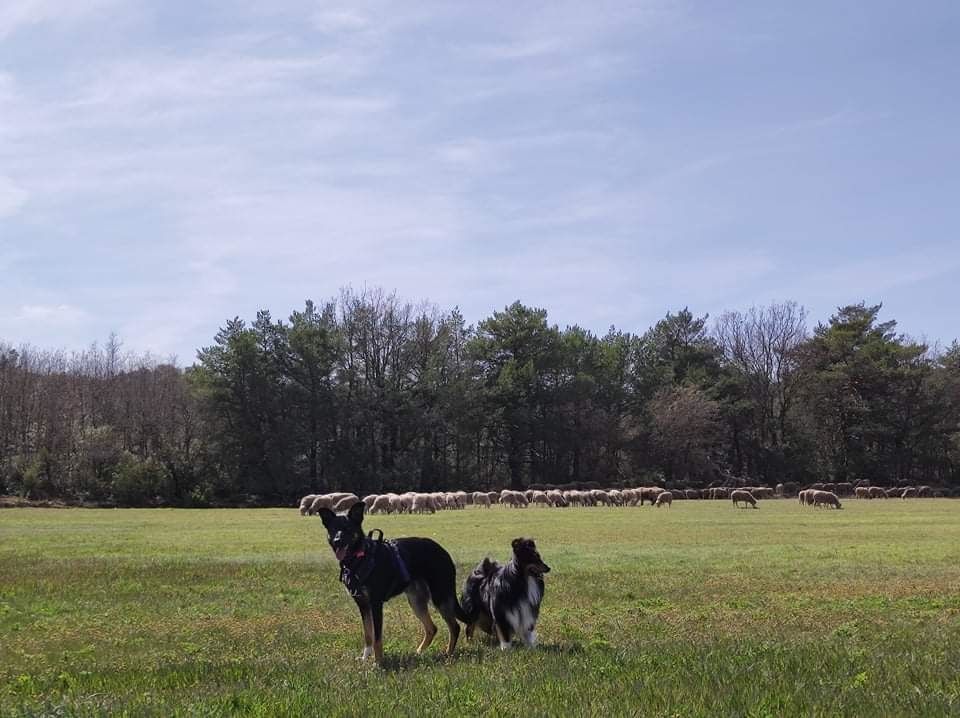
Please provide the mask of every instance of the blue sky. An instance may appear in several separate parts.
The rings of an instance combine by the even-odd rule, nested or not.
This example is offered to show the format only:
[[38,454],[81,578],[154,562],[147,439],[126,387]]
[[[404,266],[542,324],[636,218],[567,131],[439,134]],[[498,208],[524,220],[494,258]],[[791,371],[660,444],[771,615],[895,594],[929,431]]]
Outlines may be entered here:
[[310,298],[324,301],[346,285],[396,290],[402,298],[459,307],[472,323],[515,300],[549,309],[551,322],[642,332],[666,312],[687,306],[700,315],[792,298],[808,308],[812,320],[825,320],[838,304],[875,301],[911,335],[945,343],[959,335],[955,313],[960,275],[960,2],[842,2],[426,3],[79,0],[3,0],[0,11],[0,341],[76,349],[116,331],[127,349],[190,361],[228,318],[266,308],[281,318]]

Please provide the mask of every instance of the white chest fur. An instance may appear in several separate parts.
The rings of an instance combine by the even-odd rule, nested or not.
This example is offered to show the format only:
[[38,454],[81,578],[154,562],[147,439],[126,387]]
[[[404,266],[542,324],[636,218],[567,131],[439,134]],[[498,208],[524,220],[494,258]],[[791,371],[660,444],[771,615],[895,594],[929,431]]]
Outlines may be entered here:
[[506,617],[514,631],[526,639],[533,632],[535,627],[534,606],[538,606],[542,598],[540,590],[534,578],[528,576],[526,594],[522,597],[516,606],[506,612]]
[[527,576],[527,599],[531,605],[538,605],[542,599],[540,589],[536,581],[532,576]]

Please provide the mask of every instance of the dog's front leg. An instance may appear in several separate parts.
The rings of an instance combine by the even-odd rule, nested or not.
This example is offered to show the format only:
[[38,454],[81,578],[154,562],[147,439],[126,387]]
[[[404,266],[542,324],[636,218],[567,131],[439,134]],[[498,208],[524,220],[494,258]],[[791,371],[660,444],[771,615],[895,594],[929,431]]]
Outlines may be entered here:
[[383,602],[373,602],[370,607],[371,608],[373,628],[373,644],[375,659],[378,665],[382,665],[383,661],[382,635],[383,619]]
[[495,621],[495,627],[496,635],[499,641],[499,644],[502,651],[508,651],[510,648],[510,634],[509,629],[501,625],[500,621]]
[[365,597],[356,597],[355,601],[360,611],[363,626],[364,642],[364,648],[359,660],[366,661],[373,652],[374,640],[374,627],[373,614],[370,603]]

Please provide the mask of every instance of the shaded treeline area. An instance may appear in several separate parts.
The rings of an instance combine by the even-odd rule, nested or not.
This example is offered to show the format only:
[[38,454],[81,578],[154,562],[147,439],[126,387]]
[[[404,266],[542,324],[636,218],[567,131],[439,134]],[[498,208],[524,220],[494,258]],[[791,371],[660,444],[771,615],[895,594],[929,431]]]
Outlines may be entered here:
[[742,475],[754,483],[868,480],[879,484],[916,483],[960,486],[960,344],[936,352],[897,333],[895,321],[880,321],[880,306],[850,305],[810,330],[804,310],[791,302],[722,315],[712,322],[685,309],[669,314],[640,336],[612,329],[602,337],[578,327],[551,326],[546,311],[516,303],[471,327],[458,311],[408,303],[382,291],[347,291],[320,307],[311,302],[280,322],[263,310],[252,323],[230,319],[189,369],[181,369],[145,356],[123,355],[115,338],[79,354],[0,345],[0,493],[126,505],[289,504],[304,493],[348,489],[358,493],[412,490],[518,488],[541,483],[595,482],[607,486],[655,481],[682,486],[700,486]]

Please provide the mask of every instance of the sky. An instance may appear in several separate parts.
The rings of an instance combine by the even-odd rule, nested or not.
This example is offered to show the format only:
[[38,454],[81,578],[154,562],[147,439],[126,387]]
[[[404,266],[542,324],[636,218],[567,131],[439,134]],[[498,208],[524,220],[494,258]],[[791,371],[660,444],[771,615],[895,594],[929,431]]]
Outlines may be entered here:
[[700,316],[792,299],[807,308],[812,323],[826,320],[841,304],[884,302],[882,316],[913,337],[946,344],[956,337],[960,251],[960,2],[851,1],[478,3],[151,0],[1,0],[0,5],[0,342],[76,350],[116,332],[128,351],[147,352],[188,365],[228,319],[269,308],[275,318],[337,295],[341,287],[382,288],[414,303],[426,300],[476,323],[516,300],[547,309],[550,323],[642,333],[666,313],[687,307]]

